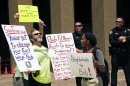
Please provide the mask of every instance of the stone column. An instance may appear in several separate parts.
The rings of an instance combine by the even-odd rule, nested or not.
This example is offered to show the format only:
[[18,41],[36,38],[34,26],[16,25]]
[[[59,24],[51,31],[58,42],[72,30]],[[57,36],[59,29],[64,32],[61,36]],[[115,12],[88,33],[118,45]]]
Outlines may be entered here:
[[[8,0],[9,2],[8,1],[9,7],[9,20],[10,24],[14,24],[13,15],[18,12],[18,5],[32,5],[32,0]],[[30,31],[33,27],[32,23],[20,23],[20,25],[24,25],[28,33],[30,32]]]
[[[51,12],[51,31],[54,35],[54,33],[58,33],[73,32],[74,30],[74,11],[73,0],[50,0]],[[54,75],[53,77],[53,85],[60,86],[76,86],[75,83],[75,79],[63,80],[59,80],[61,81],[57,80],[54,80]]]
[[0,57],[0,76],[1,74],[1,55]]
[[111,61],[109,54],[108,48],[109,44],[109,40],[108,35],[109,37],[109,32],[112,28],[113,27],[114,27],[116,16],[116,0],[92,0],[92,22],[93,32],[96,36],[98,44],[96,45],[101,48],[104,54],[104,55],[108,61],[110,66],[110,59]]
[[51,12],[51,32],[54,33],[60,33],[69,32],[73,32],[74,24],[74,8],[73,3],[74,5],[73,0],[50,0]]

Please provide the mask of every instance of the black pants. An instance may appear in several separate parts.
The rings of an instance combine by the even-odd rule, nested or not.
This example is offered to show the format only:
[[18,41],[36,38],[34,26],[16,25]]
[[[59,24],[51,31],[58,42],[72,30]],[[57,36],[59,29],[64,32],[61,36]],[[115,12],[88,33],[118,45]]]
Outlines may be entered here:
[[81,83],[81,81],[82,77],[76,77],[76,85],[78,86],[82,86]]
[[40,83],[34,80],[32,76],[30,80],[31,80],[31,82],[30,86],[51,86],[51,83],[46,84]]
[[117,74],[119,67],[122,67],[124,72],[127,85],[128,86],[130,86],[130,57],[127,57],[129,56],[125,53],[122,54],[122,53],[118,54],[113,54],[111,60],[112,65],[111,78],[111,86],[117,86]]
[[23,79],[24,86],[31,86],[32,80],[32,74],[30,72],[28,79],[29,80]]

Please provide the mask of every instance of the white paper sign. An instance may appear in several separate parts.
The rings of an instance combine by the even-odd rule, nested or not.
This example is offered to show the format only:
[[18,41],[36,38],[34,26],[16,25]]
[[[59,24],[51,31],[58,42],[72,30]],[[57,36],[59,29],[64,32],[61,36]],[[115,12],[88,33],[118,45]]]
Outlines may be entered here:
[[12,53],[18,67],[20,71],[20,72],[29,71],[40,70],[40,66],[37,59],[34,54],[33,47],[32,49],[32,44],[30,42],[28,35],[24,26],[8,25],[2,25],[2,28],[4,32],[6,38]]
[[66,56],[67,54],[72,52],[76,52],[75,46],[73,38],[72,33],[62,33],[60,34],[52,34],[46,35],[47,42],[50,55],[51,55],[51,59],[54,72],[54,75],[56,80],[61,79],[73,77],[71,75],[71,73],[70,67],[68,63],[68,58]]
[[95,78],[96,76],[95,67],[94,69],[93,61],[92,57],[93,58],[92,56],[94,55],[91,53],[71,53],[67,55],[68,59],[69,59],[69,63],[71,68],[71,71],[72,75],[73,75],[77,77],[82,77]]

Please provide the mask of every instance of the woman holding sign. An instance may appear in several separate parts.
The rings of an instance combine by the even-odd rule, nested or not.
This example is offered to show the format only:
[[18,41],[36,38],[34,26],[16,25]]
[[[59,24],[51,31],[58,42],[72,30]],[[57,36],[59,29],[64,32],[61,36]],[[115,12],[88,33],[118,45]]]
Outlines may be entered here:
[[[90,85],[95,86],[103,86],[102,80],[100,74],[100,72],[106,71],[105,70],[104,57],[101,50],[99,49],[97,49],[96,52],[97,59],[93,58],[93,64],[94,64],[96,71],[95,69],[96,73],[96,76],[97,74],[96,78],[82,78],[82,82],[81,80],[82,86],[92,86]],[[87,49],[83,51],[86,53],[87,52],[88,53],[92,53],[93,50],[97,43],[96,37],[91,33],[84,33],[82,36],[82,37],[81,41],[82,45]]]

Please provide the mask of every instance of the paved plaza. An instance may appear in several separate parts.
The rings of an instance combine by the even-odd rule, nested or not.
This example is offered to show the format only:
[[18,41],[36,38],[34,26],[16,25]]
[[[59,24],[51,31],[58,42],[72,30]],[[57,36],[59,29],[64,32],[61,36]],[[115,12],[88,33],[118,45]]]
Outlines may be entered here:
[[[12,83],[13,80],[12,79],[13,75],[11,74],[7,74],[9,75],[0,75],[0,86],[13,86]],[[76,86],[75,83],[75,79],[65,80],[59,80],[57,81],[53,79],[52,86]],[[118,75],[118,86],[126,86],[126,84],[123,71],[121,70],[119,70]]]

